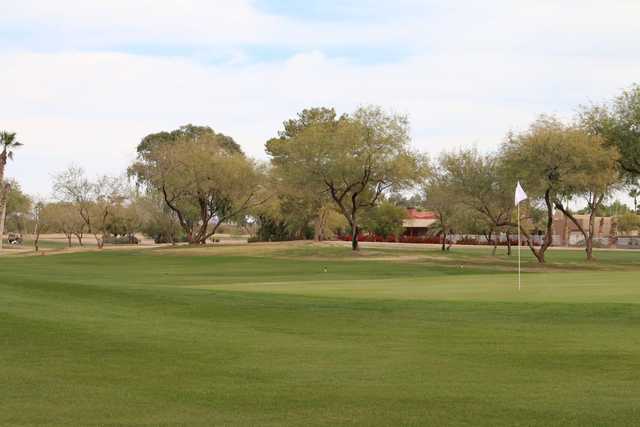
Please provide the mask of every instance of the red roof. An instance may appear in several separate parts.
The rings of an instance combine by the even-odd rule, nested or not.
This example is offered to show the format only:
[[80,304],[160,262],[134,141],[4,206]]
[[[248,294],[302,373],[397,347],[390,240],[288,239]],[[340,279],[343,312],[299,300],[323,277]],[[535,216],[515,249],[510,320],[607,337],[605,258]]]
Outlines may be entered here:
[[407,211],[407,218],[410,219],[437,219],[437,216],[435,212],[427,211],[418,211],[417,209],[413,208],[408,208]]

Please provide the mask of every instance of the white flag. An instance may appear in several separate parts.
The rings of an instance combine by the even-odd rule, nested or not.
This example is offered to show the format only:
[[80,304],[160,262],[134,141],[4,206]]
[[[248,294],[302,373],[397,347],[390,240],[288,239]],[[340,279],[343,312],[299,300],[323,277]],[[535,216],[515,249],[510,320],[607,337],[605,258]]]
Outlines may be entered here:
[[515,205],[517,206],[520,202],[524,200],[528,197],[524,190],[523,189],[519,181],[518,180],[515,192]]

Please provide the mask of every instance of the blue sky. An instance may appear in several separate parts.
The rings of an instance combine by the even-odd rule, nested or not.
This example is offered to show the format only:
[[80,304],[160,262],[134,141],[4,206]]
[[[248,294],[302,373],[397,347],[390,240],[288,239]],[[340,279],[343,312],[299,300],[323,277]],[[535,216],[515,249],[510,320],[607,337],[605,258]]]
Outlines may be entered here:
[[122,172],[133,158],[136,144],[147,133],[174,128],[186,123],[204,124],[234,137],[251,156],[264,159],[264,141],[276,134],[282,122],[309,106],[332,106],[345,113],[365,104],[375,104],[410,117],[414,146],[435,156],[442,151],[472,144],[484,150],[496,149],[507,131],[523,129],[541,112],[572,118],[579,104],[605,101],[640,78],[640,40],[636,30],[640,2],[628,0],[610,2],[585,0],[539,1],[476,0],[320,1],[247,0],[223,1],[187,0],[111,0],[107,2],[72,0],[0,0],[0,94],[0,128],[16,131],[25,145],[7,171],[31,193],[49,195],[51,175],[73,163],[83,166],[91,175]]

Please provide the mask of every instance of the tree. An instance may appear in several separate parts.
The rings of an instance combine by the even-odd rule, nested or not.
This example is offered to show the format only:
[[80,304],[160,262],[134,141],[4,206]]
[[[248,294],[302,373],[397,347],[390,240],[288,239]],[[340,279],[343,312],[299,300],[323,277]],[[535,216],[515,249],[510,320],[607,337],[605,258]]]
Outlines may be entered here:
[[267,202],[262,204],[251,210],[250,215],[256,219],[257,228],[255,237],[260,241],[284,241],[310,238],[313,234],[313,230],[309,224],[317,213],[309,208],[309,199],[305,197],[298,199],[290,197],[291,193],[282,194],[282,187],[278,187],[277,196],[270,198]]
[[23,145],[16,138],[16,133],[2,131],[0,134],[0,182],[4,182],[4,177],[6,165],[8,160],[12,160],[13,156],[14,150]]
[[[603,204],[598,211],[599,215],[607,217],[610,216],[618,216],[625,213],[633,211],[627,205],[618,200],[615,200],[609,204]],[[590,209],[588,206],[576,211],[580,214],[590,214]]]
[[137,147],[138,159],[144,159],[153,155],[157,148],[171,144],[181,140],[195,140],[203,138],[212,138],[216,140],[218,145],[229,152],[236,153],[241,153],[242,151],[239,145],[229,136],[216,132],[208,126],[196,126],[188,124],[170,132],[160,132],[146,135]]
[[351,227],[353,251],[358,249],[359,215],[362,210],[375,206],[383,193],[407,187],[421,178],[424,164],[422,157],[412,152],[409,147],[408,124],[407,119],[402,116],[385,114],[379,107],[360,108],[353,114],[334,121],[313,123],[303,129],[278,149],[286,152],[286,162],[281,166],[288,178],[302,186],[305,182],[313,190],[329,196]]
[[635,186],[630,189],[630,190],[628,194],[633,200],[634,206],[633,211],[638,214],[638,197],[640,197],[640,187],[636,186]]
[[43,222],[47,224],[50,232],[59,232],[64,234],[68,243],[68,247],[72,247],[72,238],[75,236],[78,240],[79,244],[82,245],[82,239],[85,227],[85,223],[78,213],[78,211],[71,203],[65,202],[57,202],[44,205],[40,214]]
[[15,149],[21,147],[22,143],[18,142],[16,138],[16,133],[2,131],[0,134],[0,210],[0,249],[2,246],[2,239],[4,235],[4,230],[7,207],[7,197],[11,189],[10,183],[5,183],[4,177],[7,161],[13,159],[13,154]]
[[[527,226],[531,223],[530,218],[521,218],[520,230],[525,237],[525,241],[540,264],[545,262],[545,252],[551,246],[553,237],[552,231],[553,221],[553,202],[556,198],[556,184],[559,180],[561,175],[560,171],[569,164],[566,151],[562,150],[560,154],[554,151],[562,146],[564,126],[553,118],[543,117],[533,124],[528,131],[518,135],[509,134],[506,141],[502,147],[502,156],[505,162],[513,176],[512,183],[518,178],[528,191],[529,201],[535,204],[543,204],[543,209],[546,217],[543,222],[546,230],[543,241],[539,249],[535,248],[533,239]],[[522,213],[534,211],[536,206],[522,209]]]
[[617,224],[616,228],[619,233],[631,233],[640,231],[640,215],[631,212],[627,212],[617,217]]
[[56,198],[60,201],[65,202],[74,207],[85,225],[88,232],[92,234],[93,230],[92,218],[90,214],[90,210],[92,203],[93,185],[85,175],[82,168],[74,166],[70,167],[54,176],[53,191]]
[[488,244],[493,244],[493,256],[496,253],[498,241],[496,235],[496,231],[487,220],[486,217],[475,210],[463,204],[459,204],[451,220],[451,224],[453,229],[456,234],[465,236],[467,235],[480,236],[484,236]]
[[54,177],[54,192],[59,200],[70,203],[76,208],[85,225],[88,232],[94,235],[98,248],[102,249],[108,232],[107,227],[109,219],[118,205],[124,202],[128,193],[126,183],[122,177],[100,176],[94,182],[88,179],[81,168],[72,166]]
[[424,189],[425,197],[425,207],[430,210],[436,213],[437,219],[437,230],[442,236],[442,243],[441,247],[442,251],[449,250],[453,242],[447,238],[454,232],[454,227],[456,224],[456,215],[460,210],[460,204],[454,194],[455,188],[446,175],[441,170],[437,170],[430,176]]
[[35,252],[39,252],[39,239],[41,234],[47,226],[45,219],[42,214],[45,206],[45,203],[42,201],[36,201],[33,206],[33,211],[32,215],[34,227],[33,236],[34,248]]
[[403,221],[406,217],[406,209],[385,200],[378,205],[366,211],[362,222],[364,228],[385,239],[391,236],[397,240],[398,236],[402,234],[403,230]]
[[[601,137],[586,134],[579,130],[573,130],[568,136],[570,140],[570,147],[574,154],[573,159],[575,163],[574,170],[567,173],[562,184],[563,195],[554,200],[554,206],[572,221],[583,235],[585,242],[585,248],[587,260],[593,260],[593,240],[595,233],[595,219],[606,200],[619,183],[619,177],[617,167],[618,153],[616,147],[606,147]],[[568,205],[562,201],[573,197],[577,197],[585,201],[589,217],[589,222],[586,228],[574,215]]]
[[145,138],[138,147],[138,159],[129,169],[130,175],[135,176],[138,182],[149,190],[160,193],[168,207],[175,213],[182,228],[190,244],[205,244],[223,222],[239,219],[255,206],[264,202],[268,197],[263,185],[264,169],[246,157],[231,138],[211,131],[191,133],[178,130],[176,138],[170,138],[163,134],[154,134]]
[[93,191],[92,197],[93,201],[89,208],[89,216],[91,220],[92,227],[91,231],[97,242],[98,248],[102,249],[109,232],[108,228],[111,220],[117,210],[126,200],[128,192],[126,182],[122,177],[111,177],[105,175],[97,179],[92,185]]
[[622,172],[631,180],[640,176],[640,85],[634,84],[629,89],[625,90],[609,104],[595,105],[582,108],[579,117],[580,123],[588,132],[602,137],[609,146],[616,147],[620,154],[617,159]]
[[[484,218],[486,236],[490,244],[492,236],[496,236],[493,240],[494,246],[493,253],[495,254],[497,247],[497,236],[501,230],[506,231],[508,241],[510,227],[514,226],[512,219],[514,207],[511,184],[505,173],[500,157],[495,155],[482,155],[475,149],[464,149],[457,152],[444,154],[440,159],[440,166],[451,186],[451,197],[457,197],[459,203],[473,210]],[[479,221],[475,217],[474,222]]]
[[400,206],[406,208],[413,208],[421,206],[423,202],[423,195],[418,191],[412,191],[410,195],[407,195],[399,193],[393,193],[387,196],[386,200],[397,206]]
[[[538,203],[546,215],[546,220],[542,221],[546,230],[543,241],[539,249],[535,248],[527,227],[531,220],[521,221],[521,230],[529,247],[539,261],[543,264],[545,252],[552,243],[553,208],[557,209],[564,213],[579,229],[585,237],[587,259],[592,259],[594,228],[594,219],[603,203],[617,182],[615,163],[618,157],[616,148],[607,147],[599,136],[589,134],[577,127],[565,125],[554,118],[542,116],[525,132],[519,135],[510,135],[502,148],[505,163],[510,170],[513,182],[519,179],[523,184],[533,202]],[[590,225],[586,228],[577,220],[569,208],[567,203],[576,197],[582,198],[586,201],[590,214]],[[531,213],[531,208],[522,211]]]
[[30,197],[23,192],[18,182],[14,180],[11,180],[7,182],[10,186],[11,190],[7,195],[6,212],[6,230],[15,231],[23,235],[26,231],[27,225],[27,218],[31,215],[32,209],[32,202]]
[[[277,190],[281,215],[281,219],[285,219],[288,224],[289,234],[306,230],[308,223],[313,222],[315,241],[324,240],[324,233],[329,216],[333,209],[329,206],[333,203],[322,182],[303,180],[299,180],[297,176],[287,173],[290,151],[289,146],[296,143],[296,137],[309,128],[314,126],[329,127],[336,127],[339,120],[334,109],[321,107],[306,109],[299,113],[296,118],[288,120],[283,123],[283,130],[279,132],[278,137],[270,139],[266,144],[266,152],[271,158],[273,184]],[[291,226],[295,226],[296,230],[291,230]],[[295,217],[299,221],[294,221]]]
[[141,221],[142,221],[140,209],[137,198],[130,197],[123,203],[117,204],[110,215],[106,228],[108,233],[116,237],[121,236],[127,239],[128,244],[136,244],[135,233],[141,229],[142,225]]
[[137,197],[136,201],[140,223],[140,231],[153,239],[155,243],[170,243],[174,245],[185,238],[185,234],[183,233],[176,214],[165,204],[161,195],[153,192],[148,192],[146,195]]

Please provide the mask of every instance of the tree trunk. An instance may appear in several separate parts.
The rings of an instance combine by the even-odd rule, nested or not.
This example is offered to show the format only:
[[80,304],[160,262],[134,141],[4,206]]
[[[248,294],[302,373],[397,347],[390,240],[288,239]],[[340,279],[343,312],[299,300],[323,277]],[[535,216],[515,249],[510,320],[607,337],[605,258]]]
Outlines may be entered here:
[[72,235],[70,232],[69,234],[65,234],[68,242],[68,247],[71,248],[72,246]]
[[0,186],[2,186],[0,189],[0,249],[2,249],[4,232],[5,226],[6,214],[8,199],[9,192],[12,190],[10,184],[3,184],[2,176],[0,174]]
[[539,263],[544,264],[545,262],[545,252],[551,245],[553,241],[552,226],[553,228],[553,205],[551,199],[551,189],[546,189],[544,198],[547,209],[547,218],[546,231],[543,242],[540,248],[536,250],[535,246],[533,245],[531,237],[521,224],[520,229],[524,236],[527,244]]
[[506,231],[507,247],[507,255],[510,256],[511,256],[512,252],[511,246],[510,235],[508,231]]
[[585,240],[585,252],[587,261],[593,261],[593,237],[595,233],[595,226],[594,224],[596,212],[595,205],[597,206],[600,202],[596,202],[596,196],[594,196],[593,202],[590,202],[591,214],[590,212],[588,229],[586,230],[570,211],[563,206],[559,201],[555,203],[556,206],[565,216],[567,218],[573,222],[582,234]]
[[103,249],[104,243],[104,235],[101,237],[100,237],[96,234],[94,234],[94,238],[95,237],[98,249]]
[[34,244],[35,252],[38,252],[39,248],[39,241],[40,229],[39,224],[40,218],[40,213],[38,213],[37,220],[35,224],[34,233]]
[[319,242],[325,240],[324,231],[326,220],[327,213],[325,208],[323,207],[319,209],[314,226],[314,241]]
[[589,227],[588,236],[585,236],[585,244],[586,248],[585,249],[586,253],[587,261],[593,261],[593,238],[595,231],[595,213],[596,215],[595,209],[593,209],[589,218]]
[[354,223],[352,226],[352,249],[353,251],[357,251],[359,250],[358,243],[358,228],[354,221]]
[[540,249],[541,250],[537,250],[534,245],[532,241],[532,237],[521,227],[521,231],[524,237],[525,242],[530,249],[531,251],[534,255],[539,263],[545,263],[545,250],[544,252],[542,245]]
[[4,174],[7,161],[8,154],[6,145],[3,149],[3,150],[0,154],[0,184],[4,183]]
[[0,207],[0,249],[2,249],[3,245],[4,228],[5,224],[6,212],[6,208],[8,196],[10,189],[10,185],[4,183],[4,176],[5,168],[7,161],[7,147],[5,146],[0,156]]
[[496,255],[498,243],[497,235],[496,233],[495,237],[493,231],[491,231],[488,236],[489,242],[490,244],[493,243],[492,256],[494,256]]
[[0,202],[1,206],[0,215],[0,249],[2,249],[3,245],[4,231],[6,214],[7,204],[7,198],[5,194],[0,194]]
[[585,249],[587,261],[592,261],[593,259],[593,236],[589,236],[586,241],[585,244]]
[[535,249],[534,251],[532,246],[529,247],[532,248],[534,254],[539,263],[544,264],[545,262],[545,251],[540,250],[536,251]]
[[446,241],[447,235],[446,231],[443,231],[442,243],[441,247],[441,251],[446,251]]

